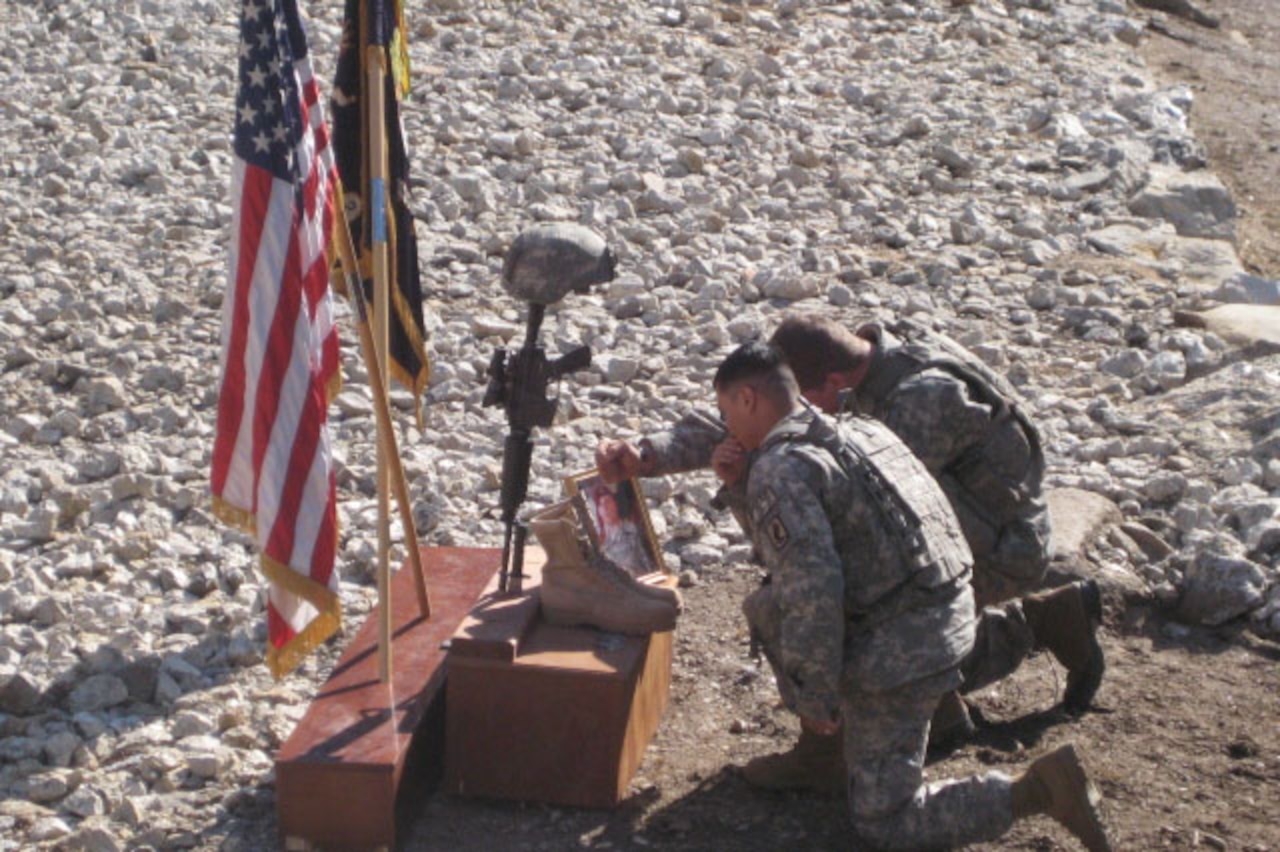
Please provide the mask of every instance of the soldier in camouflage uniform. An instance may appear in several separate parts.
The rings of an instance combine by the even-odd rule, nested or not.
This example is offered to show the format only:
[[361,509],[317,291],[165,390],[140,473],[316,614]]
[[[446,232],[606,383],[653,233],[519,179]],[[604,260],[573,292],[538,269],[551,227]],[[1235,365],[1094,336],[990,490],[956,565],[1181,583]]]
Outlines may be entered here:
[[[975,651],[964,663],[965,692],[979,689],[1011,674],[1034,649],[1047,648],[1069,671],[1062,705],[1071,713],[1085,712],[1100,684],[1105,664],[1095,633],[1101,618],[1100,595],[1093,581],[1078,582],[1042,594],[1026,595],[1041,586],[1048,565],[1049,519],[1041,488],[1045,463],[1037,430],[1019,408],[1019,396],[1009,383],[952,340],[906,321],[895,324],[892,333],[876,325],[865,325],[854,334],[828,319],[812,316],[785,319],[772,337],[796,375],[805,396],[824,410],[841,409],[874,417],[894,431],[936,477],[956,513],[974,556],[974,589],[978,607],[983,610]],[[963,703],[953,701],[952,725],[968,726]]]
[[[1048,514],[1040,492],[1044,464],[1037,431],[1018,409],[1016,391],[965,350],[946,338],[903,323],[896,326],[908,340],[900,340],[876,326],[865,326],[855,335],[823,318],[800,317],[784,320],[771,339],[791,364],[806,399],[829,413],[843,410],[870,415],[886,423],[933,472],[952,504],[974,556],[974,587],[981,612],[975,649],[962,666],[965,693],[982,688],[1012,673],[1035,648],[1047,648],[1069,671],[1063,706],[1075,714],[1087,709],[1101,681],[1105,661],[1095,635],[1101,612],[1097,585],[1086,582],[1014,601],[1040,584],[1047,568]],[[722,479],[738,477],[747,460],[717,419],[694,412],[670,430],[643,440],[639,450],[608,441],[597,455],[605,474],[615,459],[630,464],[631,473],[654,475],[713,466]],[[951,740],[972,730],[966,706],[953,694],[934,721],[935,742]],[[742,499],[727,488],[721,500],[731,508]]]
[[[975,647],[961,665],[964,692],[974,691],[1009,675],[1036,648],[1048,649],[1069,671],[1063,707],[1074,713],[1086,710],[1100,682],[1105,663],[1095,633],[1101,614],[1096,585],[1082,582],[1018,600],[1007,599],[1040,583],[1047,563],[1047,513],[1040,493],[1043,459],[1034,427],[1016,409],[1016,392],[955,343],[900,324],[911,340],[907,345],[874,326],[863,327],[858,338],[825,319],[799,318],[785,320],[772,338],[796,369],[804,397],[830,414],[840,409],[865,412],[885,421],[925,463],[951,501],[975,557],[974,582],[980,613]],[[750,532],[750,519],[743,510],[746,455],[715,417],[692,413],[667,431],[647,437],[637,449],[623,442],[603,442],[596,455],[601,470],[608,476],[659,475],[713,466],[722,479],[739,485],[722,489],[720,497]],[[805,731],[792,752],[755,759],[743,769],[746,779],[759,787],[837,789],[843,776],[837,737],[820,737]],[[948,744],[972,732],[968,709],[956,692],[943,701],[932,724],[933,744]]]
[[771,582],[750,596],[744,608],[752,631],[773,667],[785,704],[801,717],[803,730],[830,736],[843,724],[848,803],[859,844],[886,849],[934,849],[996,839],[1017,819],[1035,814],[1052,815],[1093,850],[1110,849],[1096,809],[1096,796],[1071,745],[1038,759],[1015,781],[999,773],[923,784],[922,772],[930,720],[941,695],[961,684],[960,665],[973,646],[976,616],[970,579],[971,557],[955,515],[934,479],[903,443],[881,423],[858,417],[839,424],[800,402],[794,377],[775,348],[755,342],[739,348],[722,363],[715,377],[717,400],[728,432],[745,450],[755,452],[742,503],[750,536],[770,572]]

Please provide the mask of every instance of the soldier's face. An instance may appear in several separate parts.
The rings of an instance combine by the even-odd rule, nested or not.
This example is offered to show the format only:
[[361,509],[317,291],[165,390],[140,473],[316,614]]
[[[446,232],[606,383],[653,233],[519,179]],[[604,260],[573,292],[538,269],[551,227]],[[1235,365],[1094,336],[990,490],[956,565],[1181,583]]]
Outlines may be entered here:
[[717,402],[722,420],[728,433],[748,450],[755,450],[763,436],[759,435],[756,422],[759,413],[758,394],[755,388],[742,382],[727,389],[717,391]]
[[833,414],[839,409],[840,392],[854,386],[853,371],[846,372],[833,372],[826,375],[823,383],[809,388],[802,389],[802,395],[805,399],[824,413]]

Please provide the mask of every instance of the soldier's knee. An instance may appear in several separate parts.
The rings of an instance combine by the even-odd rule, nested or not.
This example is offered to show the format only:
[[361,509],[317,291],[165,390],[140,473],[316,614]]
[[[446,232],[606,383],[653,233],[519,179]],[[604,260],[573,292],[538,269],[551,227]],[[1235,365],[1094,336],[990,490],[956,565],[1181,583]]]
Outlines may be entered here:
[[900,833],[892,820],[860,818],[853,816],[854,848],[860,852],[876,852],[904,848],[901,843]]

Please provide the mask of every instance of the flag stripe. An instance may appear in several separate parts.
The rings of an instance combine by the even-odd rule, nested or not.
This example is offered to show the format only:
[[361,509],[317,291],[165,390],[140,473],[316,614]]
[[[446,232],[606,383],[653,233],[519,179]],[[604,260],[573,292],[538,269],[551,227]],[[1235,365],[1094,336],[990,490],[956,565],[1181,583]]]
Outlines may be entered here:
[[[235,283],[232,297],[224,307],[223,332],[228,338],[224,343],[223,386],[219,401],[218,422],[213,459],[212,487],[215,494],[223,494],[233,462],[233,454],[243,413],[246,385],[244,352],[249,330],[250,293],[265,204],[264,197],[270,195],[272,180],[270,175],[257,169],[246,169],[242,161],[236,161],[232,181],[241,185],[240,202],[236,209],[236,217],[239,221],[231,267]],[[249,509],[253,506],[237,502],[234,495],[226,495],[240,508]]]
[[[324,409],[324,401],[321,389],[312,384],[307,390],[307,398],[303,415],[299,417],[279,498],[280,513],[266,543],[265,552],[277,560],[291,565],[295,563],[295,535],[306,521],[299,513],[305,484],[314,463],[322,421],[316,412]],[[310,564],[308,545],[307,558],[300,560],[303,564]]]
[[[314,580],[327,586],[334,580],[334,569],[336,560],[337,534],[336,502],[330,501],[322,514],[322,522],[315,538],[315,544],[312,550],[310,568],[311,575]],[[325,487],[332,493],[336,488],[336,476],[331,465],[327,471]],[[324,436],[326,456],[328,454],[328,437]]]
[[[271,535],[277,511],[291,512],[296,508],[279,504],[293,444],[302,416],[304,398],[312,381],[310,365],[305,355],[310,335],[310,324],[299,320],[302,296],[296,261],[296,251],[291,251],[285,274],[296,284],[282,292],[268,336],[267,356],[259,383],[258,414],[254,426],[255,465],[260,472],[258,488],[260,532]],[[288,564],[287,556],[268,551],[268,555]]]

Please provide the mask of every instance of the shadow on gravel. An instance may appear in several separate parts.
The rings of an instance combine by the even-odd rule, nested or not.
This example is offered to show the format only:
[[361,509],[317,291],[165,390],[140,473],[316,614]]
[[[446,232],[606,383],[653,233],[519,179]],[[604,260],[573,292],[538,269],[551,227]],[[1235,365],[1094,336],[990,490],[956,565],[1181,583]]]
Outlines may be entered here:
[[220,852],[251,852],[279,848],[278,829],[276,818],[274,784],[264,781],[250,788],[238,790],[227,797],[223,802],[218,821],[198,834],[196,848],[216,849]]

